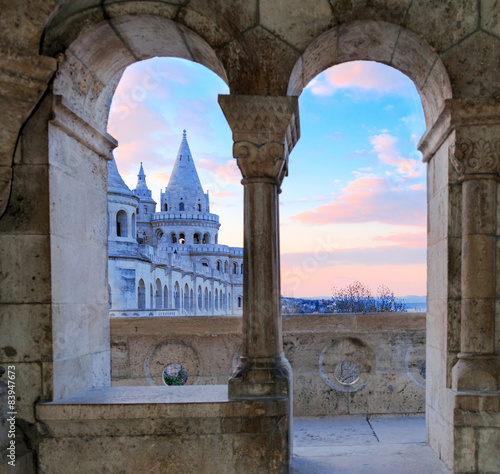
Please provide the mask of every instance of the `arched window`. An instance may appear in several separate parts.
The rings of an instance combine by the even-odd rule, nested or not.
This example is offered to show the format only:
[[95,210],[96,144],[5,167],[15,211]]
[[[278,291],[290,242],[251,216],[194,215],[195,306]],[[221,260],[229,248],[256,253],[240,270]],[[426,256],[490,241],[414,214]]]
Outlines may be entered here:
[[190,312],[194,314],[195,306],[194,296],[194,292],[192,288],[190,291],[190,301],[189,305],[190,309]]
[[232,306],[231,293],[228,293],[228,301],[227,299],[228,307],[229,312],[232,308]]
[[202,207],[200,203],[198,203],[198,211],[201,212],[202,211]]
[[238,272],[238,266],[236,262],[233,262],[232,267],[232,272],[233,274],[237,274]]
[[127,220],[127,215],[125,211],[123,210],[118,211],[118,212],[116,216],[116,227],[117,233],[115,234],[119,237],[127,237],[128,235]]
[[161,309],[162,307],[162,299],[163,301],[162,294],[162,287],[161,283],[159,279],[156,280],[155,300],[155,308],[157,309]]
[[224,273],[228,273],[228,269],[229,265],[228,261],[225,261],[224,266]]
[[183,301],[184,313],[188,313],[190,312],[189,303],[189,288],[187,283],[186,282],[184,289]]
[[182,201],[179,205],[179,211],[183,211],[185,210],[185,206],[183,202]]
[[210,237],[209,233],[205,233],[203,236],[203,238],[202,243],[205,244],[209,244],[210,242]]
[[218,234],[216,234],[215,237],[215,243],[217,246],[218,242]]
[[222,263],[219,259],[217,262],[217,269],[219,272],[222,271]]
[[205,311],[208,311],[209,305],[209,300],[208,289],[206,286],[205,290],[204,299],[204,307]]
[[201,312],[202,308],[202,290],[200,285],[198,288],[198,308]]
[[174,297],[175,309],[180,309],[180,290],[179,283],[177,282],[175,283],[174,292]]
[[171,233],[171,243],[177,243],[177,238],[175,233]]
[[193,237],[193,243],[195,244],[199,244],[200,242],[200,235],[199,233],[195,233]]
[[218,291],[216,288],[215,293],[215,309],[217,312],[219,304],[218,295]]
[[185,244],[185,235],[184,233],[180,233],[179,236],[179,244]]
[[146,301],[145,286],[144,282],[142,279],[139,281],[138,288],[138,309],[145,309],[146,305]]
[[144,214],[147,214],[148,212],[147,206],[144,206]]
[[164,211],[168,211],[168,204],[166,203],[164,203]]
[[164,286],[163,299],[163,308],[167,309],[169,308],[168,301],[168,289],[167,285]]
[[136,234],[136,217],[134,212],[132,215],[132,226],[131,237],[135,236]]
[[150,293],[149,308],[154,308],[154,299],[153,286],[154,285],[150,284]]
[[238,308],[242,308],[242,296],[238,296]]

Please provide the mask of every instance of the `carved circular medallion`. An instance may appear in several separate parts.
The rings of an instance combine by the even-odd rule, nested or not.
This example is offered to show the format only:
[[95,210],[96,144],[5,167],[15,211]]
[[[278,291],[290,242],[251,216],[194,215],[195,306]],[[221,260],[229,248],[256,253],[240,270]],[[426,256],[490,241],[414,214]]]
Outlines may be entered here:
[[165,385],[164,374],[166,367],[172,365],[180,365],[190,376],[186,384],[193,384],[199,374],[200,364],[199,356],[191,346],[182,341],[176,340],[167,340],[158,344],[148,352],[144,361],[144,372],[146,379],[150,385]]
[[370,375],[373,371],[375,366],[373,351],[366,343],[357,338],[345,337],[334,340],[323,349],[319,359],[319,370],[322,378],[329,386],[339,391],[345,391],[350,392],[359,390],[364,388]]

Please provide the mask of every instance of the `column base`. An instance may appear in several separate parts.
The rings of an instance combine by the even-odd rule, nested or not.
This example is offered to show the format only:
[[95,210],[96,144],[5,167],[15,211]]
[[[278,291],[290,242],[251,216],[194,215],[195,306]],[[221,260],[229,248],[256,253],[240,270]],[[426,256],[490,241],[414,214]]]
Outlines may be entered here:
[[237,367],[229,381],[228,386],[229,399],[260,399],[264,398],[283,399],[288,399],[292,400],[292,372],[290,364],[283,354],[279,356],[273,357],[252,357],[240,356]]
[[498,358],[495,354],[469,354],[463,353],[458,355],[459,360],[452,369],[452,389],[456,391],[465,392],[495,392],[499,390],[500,372],[500,366]]

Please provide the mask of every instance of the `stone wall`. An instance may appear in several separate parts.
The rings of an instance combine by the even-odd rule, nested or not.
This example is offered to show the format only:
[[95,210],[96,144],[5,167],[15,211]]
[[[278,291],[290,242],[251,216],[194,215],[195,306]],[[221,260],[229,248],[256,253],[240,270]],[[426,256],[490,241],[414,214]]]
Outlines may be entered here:
[[[421,413],[425,411],[425,365],[425,314],[421,313],[313,315],[293,315],[283,317],[284,352],[292,366],[294,377],[294,416],[319,416],[353,414]],[[240,352],[241,338],[241,317],[180,317],[174,318],[115,318],[111,320],[112,385],[128,386],[162,385],[162,371],[171,363],[180,363],[188,372],[188,384],[226,384],[234,368]]]

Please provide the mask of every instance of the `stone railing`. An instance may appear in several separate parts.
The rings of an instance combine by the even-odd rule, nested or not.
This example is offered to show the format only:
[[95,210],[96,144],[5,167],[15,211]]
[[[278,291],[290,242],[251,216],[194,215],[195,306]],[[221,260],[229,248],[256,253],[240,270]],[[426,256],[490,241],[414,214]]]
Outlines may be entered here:
[[217,223],[219,222],[219,216],[215,214],[200,213],[192,212],[172,212],[166,211],[164,212],[158,212],[153,214],[151,220],[154,221],[179,220],[190,220],[205,221]]
[[178,310],[174,309],[146,309],[142,310],[110,310],[110,318],[131,318],[162,317],[166,317],[177,316]]
[[[360,414],[423,413],[425,408],[425,313],[373,313],[369,314],[336,314],[288,315],[283,317],[283,337],[285,354],[292,366],[294,377],[294,411],[297,416],[322,416],[346,414]],[[212,317],[138,318],[111,318],[112,385],[162,385],[162,369],[171,363],[180,363],[188,372],[188,384],[226,384],[235,366],[241,343],[241,317]],[[158,336],[165,335],[160,342]]]

